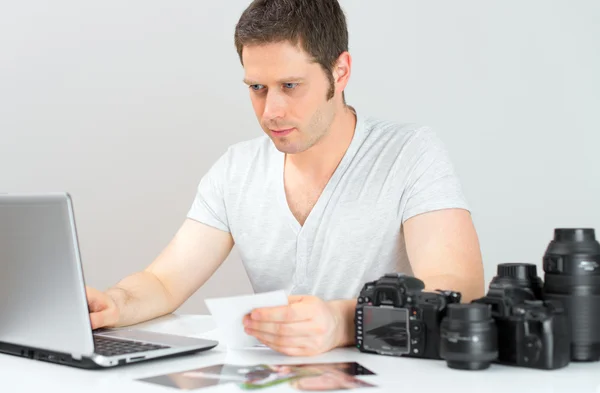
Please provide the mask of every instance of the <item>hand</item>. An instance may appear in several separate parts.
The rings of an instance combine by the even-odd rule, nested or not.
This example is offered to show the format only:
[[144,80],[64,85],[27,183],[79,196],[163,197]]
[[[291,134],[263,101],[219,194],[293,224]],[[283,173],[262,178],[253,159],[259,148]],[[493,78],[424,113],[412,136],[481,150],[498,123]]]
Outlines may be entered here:
[[246,333],[257,338],[260,342],[281,353],[296,356],[308,356],[318,354],[339,346],[342,339],[339,327],[344,325],[335,307],[315,296],[289,296],[289,304],[285,306],[260,308],[245,316],[243,321]]
[[119,310],[115,301],[107,294],[90,287],[86,287],[86,293],[92,329],[96,329],[104,327],[115,326],[119,319]]

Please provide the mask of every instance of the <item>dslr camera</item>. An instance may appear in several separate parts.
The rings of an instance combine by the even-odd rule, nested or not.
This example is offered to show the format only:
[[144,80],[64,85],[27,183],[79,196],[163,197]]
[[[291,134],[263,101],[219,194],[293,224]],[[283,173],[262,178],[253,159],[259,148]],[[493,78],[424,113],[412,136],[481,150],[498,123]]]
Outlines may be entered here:
[[568,319],[560,302],[549,300],[544,300],[542,292],[543,284],[541,279],[537,275],[536,265],[524,263],[504,263],[497,266],[497,275],[491,280],[487,295],[472,302],[486,304],[491,307],[491,314],[497,327],[498,351],[497,363],[509,365],[541,369],[555,369],[565,367],[570,362],[570,340]]
[[378,280],[365,283],[358,298],[355,313],[356,347],[362,352],[386,355],[436,359],[441,359],[439,351],[440,345],[440,325],[449,304],[460,302],[461,296],[459,292],[437,290],[433,292],[424,292],[424,283],[420,279],[399,273],[391,273],[383,276]]

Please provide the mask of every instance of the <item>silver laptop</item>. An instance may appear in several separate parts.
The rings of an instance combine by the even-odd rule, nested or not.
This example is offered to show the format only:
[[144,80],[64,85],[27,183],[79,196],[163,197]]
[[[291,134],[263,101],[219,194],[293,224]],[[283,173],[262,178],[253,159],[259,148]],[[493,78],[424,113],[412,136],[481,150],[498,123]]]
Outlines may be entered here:
[[194,353],[214,348],[219,342],[131,329],[106,329],[93,332],[91,328],[71,197],[66,193],[47,194],[0,194],[0,352],[84,368],[102,368],[166,357]]

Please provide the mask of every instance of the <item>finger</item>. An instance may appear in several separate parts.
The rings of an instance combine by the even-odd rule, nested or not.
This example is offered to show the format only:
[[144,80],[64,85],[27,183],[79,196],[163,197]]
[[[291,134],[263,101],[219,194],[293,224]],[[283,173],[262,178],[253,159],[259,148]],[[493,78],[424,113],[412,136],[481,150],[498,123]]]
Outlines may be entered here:
[[265,345],[272,346],[292,348],[305,348],[310,346],[310,337],[306,336],[280,336],[262,332],[256,331],[246,328],[245,330],[247,334],[251,335],[256,338]]
[[306,297],[307,296],[301,295],[289,295],[288,298],[288,303],[290,304],[299,302],[303,301]]
[[89,314],[92,330],[100,328],[105,326],[106,324],[105,320],[107,319],[107,313],[108,312],[105,311],[101,312],[94,312]]
[[106,308],[107,305],[102,301],[102,293],[95,289],[90,287],[86,287],[86,295],[88,306],[90,312],[96,312],[101,311]]
[[326,333],[321,326],[311,321],[305,321],[288,323],[272,322],[265,322],[253,320],[250,318],[244,318],[244,326],[255,331],[283,336],[299,336],[318,335]]
[[251,335],[267,346],[274,348],[276,347],[281,348],[296,348],[303,349],[304,353],[317,353],[319,349],[324,348],[322,337],[313,335],[309,336],[282,336],[256,331],[246,328],[246,333]]
[[274,346],[268,346],[272,349],[280,353],[291,356],[305,356],[305,354],[306,350],[301,348],[289,348]]
[[251,319],[266,322],[297,322],[310,320],[314,313],[314,305],[309,304],[302,302],[297,302],[286,306],[266,307],[253,310],[251,314]]
[[93,329],[97,329],[99,328],[112,326],[116,324],[118,316],[116,308],[109,308],[98,312],[94,312],[90,313],[90,321]]
[[308,348],[292,347],[288,347],[280,346],[263,342],[263,344],[267,345],[272,349],[280,353],[291,356],[313,356],[319,353],[313,349]]

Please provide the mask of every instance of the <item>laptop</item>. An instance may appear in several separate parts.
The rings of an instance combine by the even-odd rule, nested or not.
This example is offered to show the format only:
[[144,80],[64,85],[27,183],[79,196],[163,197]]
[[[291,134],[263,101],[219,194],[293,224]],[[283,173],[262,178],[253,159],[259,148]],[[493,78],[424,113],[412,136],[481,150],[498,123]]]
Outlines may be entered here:
[[126,328],[91,330],[81,259],[76,230],[72,200],[68,193],[45,193],[41,194],[0,194],[0,352],[45,361],[88,369],[101,369],[131,363],[195,353],[214,348],[219,342],[214,341]]

